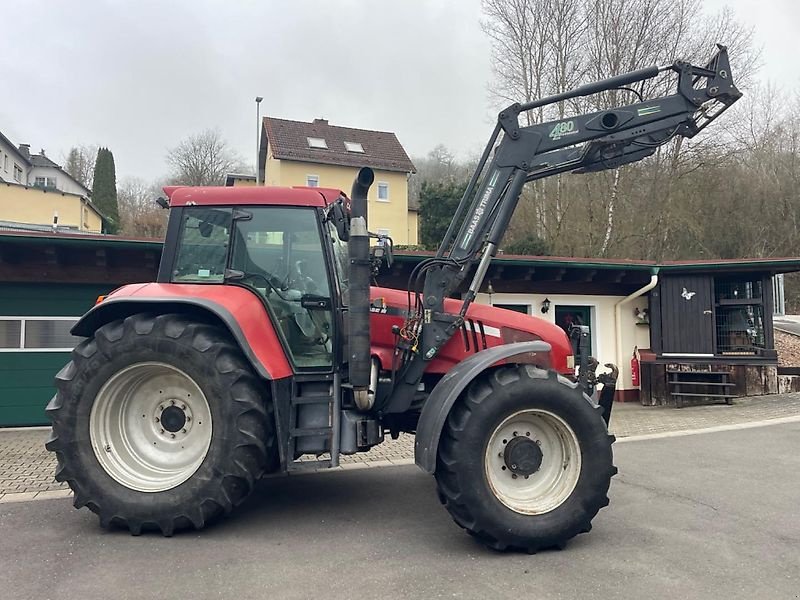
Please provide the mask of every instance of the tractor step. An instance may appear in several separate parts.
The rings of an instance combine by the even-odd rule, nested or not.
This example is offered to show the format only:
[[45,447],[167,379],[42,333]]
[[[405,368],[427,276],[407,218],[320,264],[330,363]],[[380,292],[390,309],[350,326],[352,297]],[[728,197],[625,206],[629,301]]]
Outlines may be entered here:
[[[330,468],[339,465],[339,440],[340,386],[337,375],[329,374],[304,374],[295,376],[292,386],[289,409],[288,444],[286,455],[288,472],[306,471],[311,469]],[[329,458],[318,460],[298,460],[293,458],[306,454],[327,454]]]

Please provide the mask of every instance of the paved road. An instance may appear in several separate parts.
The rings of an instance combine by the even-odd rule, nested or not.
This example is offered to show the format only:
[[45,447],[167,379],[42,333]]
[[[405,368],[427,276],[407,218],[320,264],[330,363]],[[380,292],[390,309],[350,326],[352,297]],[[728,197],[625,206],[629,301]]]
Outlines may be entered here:
[[616,453],[620,474],[612,484],[610,508],[601,511],[590,534],[577,537],[564,551],[503,555],[483,549],[458,529],[435,500],[433,480],[412,466],[359,470],[267,480],[237,515],[208,530],[167,539],[151,535],[133,538],[122,532],[103,532],[88,511],[75,512],[67,499],[0,505],[0,597],[23,600],[30,598],[134,599],[151,598],[471,598],[602,599],[797,598],[800,591],[800,459],[800,422],[742,430],[617,444]]
[[[800,392],[736,399],[731,407],[721,404],[687,407],[680,409],[665,407],[644,407],[636,403],[617,404],[613,410],[610,429],[618,438],[691,429],[699,429],[796,416],[800,416]],[[45,498],[69,492],[66,484],[54,482],[55,456],[43,448],[50,430],[0,430],[0,503],[30,496]],[[344,464],[374,465],[391,461],[407,462],[413,459],[413,435],[401,435],[399,440],[389,440],[366,453],[342,457]]]
[[800,335],[800,317],[796,316],[786,317],[777,317],[773,317],[773,324],[775,328],[798,335]]

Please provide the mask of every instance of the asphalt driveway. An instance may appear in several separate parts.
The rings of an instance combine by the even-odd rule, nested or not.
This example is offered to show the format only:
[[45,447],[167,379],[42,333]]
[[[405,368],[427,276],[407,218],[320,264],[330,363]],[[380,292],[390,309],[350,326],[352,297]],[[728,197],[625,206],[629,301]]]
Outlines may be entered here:
[[88,510],[74,511],[68,499],[0,504],[0,597],[5,599],[50,598],[304,598],[605,598],[726,598],[799,598],[800,584],[800,421],[742,430],[622,443],[615,447],[620,473],[611,487],[611,506],[600,513],[590,534],[577,537],[564,551],[548,551],[536,555],[500,554],[483,549],[454,525],[436,499],[433,480],[411,465],[264,480],[256,494],[235,516],[201,533],[187,533],[168,540],[151,534],[134,538],[123,532],[103,532]]

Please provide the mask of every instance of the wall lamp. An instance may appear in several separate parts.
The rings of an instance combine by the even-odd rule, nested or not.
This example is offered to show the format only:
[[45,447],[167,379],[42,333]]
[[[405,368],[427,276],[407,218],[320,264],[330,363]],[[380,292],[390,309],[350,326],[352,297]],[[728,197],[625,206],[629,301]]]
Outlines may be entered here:
[[541,308],[541,312],[544,314],[548,313],[550,309],[551,303],[551,301],[547,298],[545,298],[542,302]]

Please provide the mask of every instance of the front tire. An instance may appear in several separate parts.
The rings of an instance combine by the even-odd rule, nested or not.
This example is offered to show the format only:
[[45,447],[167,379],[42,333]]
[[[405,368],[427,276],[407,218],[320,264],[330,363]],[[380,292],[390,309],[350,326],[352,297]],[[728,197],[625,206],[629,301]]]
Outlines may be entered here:
[[563,547],[570,538],[591,528],[591,521],[600,509],[608,504],[607,494],[611,477],[616,473],[611,448],[614,438],[608,433],[599,408],[585,398],[579,387],[556,374],[530,365],[519,365],[499,368],[474,381],[450,412],[439,445],[436,474],[439,497],[457,524],[486,545],[497,550],[519,550],[532,552],[551,547]]
[[184,527],[202,528],[209,521],[232,510],[249,495],[261,474],[277,465],[272,409],[266,388],[249,367],[240,350],[221,329],[176,314],[158,315],[139,314],[107,324],[73,350],[72,360],[56,376],[57,393],[45,410],[52,422],[52,433],[46,447],[57,454],[56,481],[66,481],[74,492],[74,507],[87,506],[98,515],[102,526],[125,526],[135,535],[146,529],[157,529],[167,536]]

